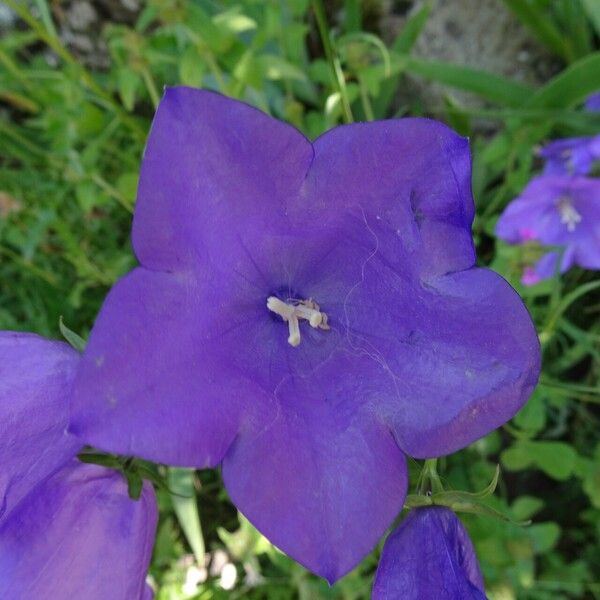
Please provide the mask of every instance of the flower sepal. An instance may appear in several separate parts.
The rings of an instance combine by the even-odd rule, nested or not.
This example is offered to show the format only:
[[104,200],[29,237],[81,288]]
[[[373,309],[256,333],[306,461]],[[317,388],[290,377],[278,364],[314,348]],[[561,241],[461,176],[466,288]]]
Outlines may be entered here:
[[407,495],[404,505],[404,509],[420,508],[430,506],[443,506],[449,508],[454,512],[458,513],[462,512],[492,517],[515,525],[524,526],[530,525],[531,521],[516,521],[506,514],[488,505],[484,500],[493,495],[497,486],[500,470],[498,465],[491,482],[482,490],[478,492],[471,492],[451,490],[447,491],[443,490],[424,493],[411,494]]

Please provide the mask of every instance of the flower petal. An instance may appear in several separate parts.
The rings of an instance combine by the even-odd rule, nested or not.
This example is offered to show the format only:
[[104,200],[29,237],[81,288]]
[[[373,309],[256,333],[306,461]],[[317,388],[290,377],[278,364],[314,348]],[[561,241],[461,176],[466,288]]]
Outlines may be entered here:
[[385,260],[374,257],[365,270],[365,281],[348,297],[347,308],[350,340],[355,348],[370,354],[386,368],[394,379],[395,393],[382,397],[374,409],[391,428],[401,448],[409,455],[418,458],[436,457],[456,451],[495,429],[513,416],[525,402],[534,388],[540,369],[539,343],[531,318],[517,293],[498,275],[488,270],[475,268],[430,280],[427,284],[404,277],[389,268]]
[[471,233],[474,207],[471,191],[471,163],[468,141],[444,125],[431,120],[409,118],[341,126],[329,131],[314,142],[315,158],[307,178],[306,188],[316,197],[312,205],[316,212],[330,211],[336,213],[358,206],[399,233],[396,244],[407,245],[406,236],[410,239],[412,260],[419,265],[423,277],[467,268],[473,265],[475,257]]
[[145,267],[161,270],[175,270],[199,263],[206,263],[215,247],[226,249],[229,242],[246,229],[259,228],[264,231],[285,221],[285,198],[297,194],[313,157],[311,143],[294,128],[272,118],[253,107],[213,92],[182,87],[167,88],[155,116],[143,159],[132,236],[136,256]]
[[12,332],[0,332],[0,462],[2,469],[0,476],[0,516],[4,519],[29,491],[72,458],[82,446],[80,441],[66,434],[68,418],[68,398],[79,355],[65,343],[47,340],[36,335]]
[[87,443],[106,451],[133,455],[174,465],[202,467],[218,465],[236,433],[244,404],[252,401],[255,384],[225,371],[226,366],[216,360],[212,340],[206,334],[205,320],[214,317],[214,311],[207,313],[205,306],[211,302],[208,295],[212,289],[201,289],[192,275],[163,273],[136,269],[113,288],[103,306],[85,351],[74,387],[70,431]]
[[55,474],[26,498],[0,528],[0,598],[51,598],[55,600],[69,600],[73,598],[84,598],[88,600],[142,600],[145,596],[145,579],[151,556],[157,520],[157,508],[153,488],[145,482],[140,500],[135,502],[128,497],[127,485],[122,475],[95,465],[86,465],[74,461]]
[[454,513],[444,507],[430,507],[413,510],[386,541],[375,578],[372,596],[372,600],[485,600],[484,585],[473,546],[466,531]]
[[407,479],[405,460],[389,431],[371,417],[365,407],[380,392],[378,381],[390,379],[378,363],[350,353],[338,352],[306,378],[291,377],[280,384],[268,413],[256,418],[242,430],[223,462],[223,479],[232,500],[244,515],[269,539],[301,564],[332,583],[353,568],[371,550],[402,507],[406,491]]

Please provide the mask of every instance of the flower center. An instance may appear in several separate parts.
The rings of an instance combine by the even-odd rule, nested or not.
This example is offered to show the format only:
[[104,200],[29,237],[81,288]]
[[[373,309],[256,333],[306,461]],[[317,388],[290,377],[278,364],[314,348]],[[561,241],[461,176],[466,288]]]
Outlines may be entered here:
[[289,331],[288,343],[294,347],[300,344],[301,339],[299,323],[301,319],[307,320],[312,328],[316,329],[329,330],[328,319],[327,314],[320,311],[319,305],[311,299],[303,300],[289,299],[285,302],[274,296],[270,296],[267,300],[267,308],[279,316],[288,323]]
[[557,206],[560,216],[561,222],[567,226],[567,230],[571,232],[575,230],[577,225],[581,222],[582,218],[573,205],[571,199],[567,197],[564,197],[559,199]]

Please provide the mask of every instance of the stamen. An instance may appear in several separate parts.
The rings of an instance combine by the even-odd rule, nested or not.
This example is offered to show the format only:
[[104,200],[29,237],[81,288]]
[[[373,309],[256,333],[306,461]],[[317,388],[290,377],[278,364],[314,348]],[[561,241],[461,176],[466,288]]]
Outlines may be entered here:
[[300,319],[307,320],[312,328],[325,330],[329,329],[327,314],[320,311],[319,305],[311,299],[305,300],[300,300],[290,299],[287,303],[274,296],[267,298],[267,309],[280,316],[283,320],[288,322],[289,332],[288,343],[295,347],[299,345],[301,340],[299,324]]
[[571,199],[567,197],[564,197],[559,199],[557,206],[561,219],[561,223],[566,224],[568,232],[573,232],[582,219],[581,215],[578,212],[573,205]]
[[300,335],[299,322],[297,315],[293,315],[288,321],[289,328],[289,332],[288,343],[294,347],[299,346],[301,339]]

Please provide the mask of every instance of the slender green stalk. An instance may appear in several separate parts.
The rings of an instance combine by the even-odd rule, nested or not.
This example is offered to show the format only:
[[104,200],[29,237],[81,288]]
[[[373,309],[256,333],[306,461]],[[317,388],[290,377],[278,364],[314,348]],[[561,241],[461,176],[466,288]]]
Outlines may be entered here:
[[349,100],[344,76],[339,59],[331,42],[330,34],[323,5],[322,0],[312,0],[312,5],[323,46],[327,60],[331,68],[334,82],[340,95],[344,120],[347,124],[354,122]]

